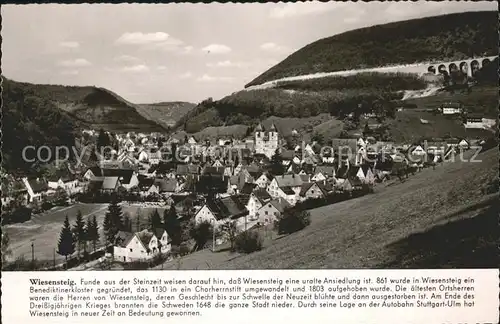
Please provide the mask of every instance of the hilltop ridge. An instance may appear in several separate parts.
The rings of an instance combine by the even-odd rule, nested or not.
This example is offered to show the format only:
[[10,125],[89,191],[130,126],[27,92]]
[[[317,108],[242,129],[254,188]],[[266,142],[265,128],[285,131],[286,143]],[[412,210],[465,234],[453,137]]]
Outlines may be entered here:
[[407,64],[425,61],[463,59],[477,56],[498,55],[498,40],[497,36],[498,24],[498,13],[494,11],[480,11],[450,14],[396,22],[357,29],[321,39],[307,45],[293,53],[281,62],[259,75],[244,87],[248,87],[287,77],[325,72],[331,72],[347,70],[379,67],[388,65]]

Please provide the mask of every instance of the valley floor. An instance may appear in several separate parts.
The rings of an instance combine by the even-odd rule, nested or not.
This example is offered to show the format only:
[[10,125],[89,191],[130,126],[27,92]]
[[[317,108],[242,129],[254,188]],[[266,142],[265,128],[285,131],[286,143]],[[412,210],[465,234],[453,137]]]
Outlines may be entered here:
[[[109,204],[98,204],[78,203],[68,207],[56,207],[41,214],[33,215],[31,220],[23,223],[7,225],[1,228],[8,234],[10,239],[10,248],[12,252],[10,259],[15,259],[23,256],[25,260],[31,260],[31,243],[33,243],[34,249],[34,256],[37,261],[48,266],[52,266],[54,262],[58,264],[63,262],[65,258],[56,253],[60,233],[66,216],[67,216],[71,226],[75,223],[77,212],[79,209],[83,216],[84,221],[95,215],[100,229],[100,242],[96,248],[104,247],[104,236],[102,232],[102,223]],[[138,209],[141,208],[141,223],[146,225],[148,216],[156,207],[138,207],[138,205],[125,205],[121,207],[125,215],[129,215],[132,220],[135,221]],[[158,211],[162,216],[164,208],[158,207]]]

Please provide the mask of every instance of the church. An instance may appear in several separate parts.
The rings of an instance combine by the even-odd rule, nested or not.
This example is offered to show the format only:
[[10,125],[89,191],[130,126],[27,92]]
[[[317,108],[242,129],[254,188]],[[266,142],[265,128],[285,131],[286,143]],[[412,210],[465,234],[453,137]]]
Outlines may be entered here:
[[273,122],[271,126],[267,132],[263,126],[259,123],[255,130],[255,154],[263,154],[270,158],[274,155],[279,146],[279,138],[277,130]]

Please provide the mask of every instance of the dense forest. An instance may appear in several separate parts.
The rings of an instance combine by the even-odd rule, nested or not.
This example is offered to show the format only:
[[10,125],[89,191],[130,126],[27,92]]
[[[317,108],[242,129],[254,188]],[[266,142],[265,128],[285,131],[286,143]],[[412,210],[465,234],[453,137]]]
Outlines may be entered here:
[[[52,101],[43,97],[37,92],[18,83],[3,78],[2,101],[3,99],[2,141],[3,167],[6,171],[16,173],[29,174],[37,163],[25,161],[22,154],[25,147],[33,145],[37,149],[43,146],[50,148],[50,154],[53,160],[56,146],[66,146],[71,151],[75,141],[75,132],[78,126],[71,116],[57,108]],[[49,158],[49,151],[43,149],[41,153],[41,159]],[[26,153],[28,159],[32,159],[36,156],[32,149]]]
[[328,72],[382,66],[394,64],[407,64],[424,61],[461,59],[479,56],[498,54],[498,13],[493,11],[459,13],[411,20],[380,25],[354,30],[319,40],[308,45],[297,51],[278,64],[271,68],[246,85],[246,87],[286,77],[323,72]]
[[362,89],[391,92],[410,89],[415,90],[425,89],[427,84],[423,79],[414,74],[394,73],[361,73],[353,76],[330,76],[319,78],[303,80],[287,81],[279,81],[275,87],[278,88],[292,90],[314,91],[333,90],[358,89]]

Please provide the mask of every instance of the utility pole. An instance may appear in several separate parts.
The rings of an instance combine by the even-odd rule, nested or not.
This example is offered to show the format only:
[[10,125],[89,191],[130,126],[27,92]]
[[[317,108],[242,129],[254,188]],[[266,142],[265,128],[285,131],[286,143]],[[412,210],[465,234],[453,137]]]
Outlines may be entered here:
[[34,243],[32,240],[31,244],[32,260],[31,262],[32,270],[35,270],[34,254]]
[[215,240],[215,223],[214,221],[213,234],[213,252],[215,252],[215,247],[216,243]]

